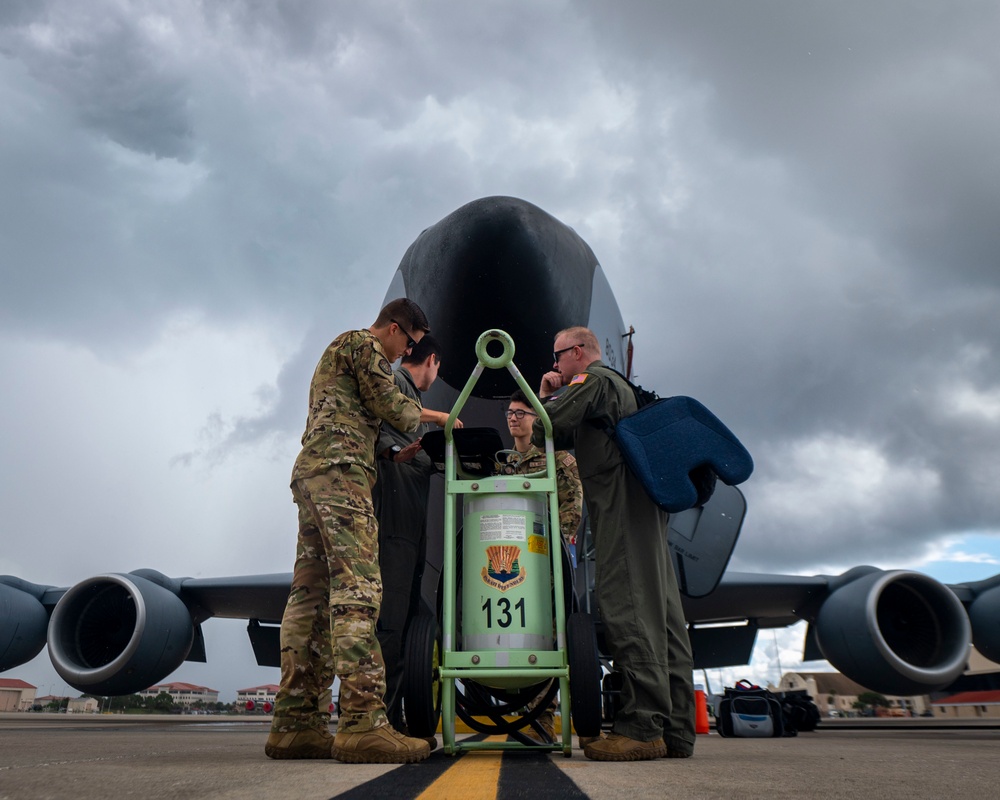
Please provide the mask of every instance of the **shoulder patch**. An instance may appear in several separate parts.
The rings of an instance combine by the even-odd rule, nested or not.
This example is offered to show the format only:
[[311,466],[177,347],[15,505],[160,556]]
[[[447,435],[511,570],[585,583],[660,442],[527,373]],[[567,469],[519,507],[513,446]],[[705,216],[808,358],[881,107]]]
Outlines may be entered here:
[[571,379],[568,385],[570,386],[582,384],[587,380],[588,374],[586,373],[578,373]]
[[378,366],[380,370],[386,374],[386,376],[391,377],[393,376],[392,368],[386,357],[382,357],[379,362]]

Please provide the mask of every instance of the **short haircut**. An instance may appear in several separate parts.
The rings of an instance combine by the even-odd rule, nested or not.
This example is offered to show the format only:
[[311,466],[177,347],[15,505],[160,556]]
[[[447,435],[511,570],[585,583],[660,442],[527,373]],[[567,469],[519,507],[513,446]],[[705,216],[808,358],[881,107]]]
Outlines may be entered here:
[[581,326],[572,326],[557,333],[555,339],[562,335],[576,339],[575,344],[581,346],[587,354],[594,358],[599,359],[602,354],[599,342],[595,334],[588,328]]
[[440,362],[442,354],[442,349],[439,342],[430,334],[425,334],[415,346],[411,350],[409,354],[404,354],[401,361],[402,365],[411,364],[422,364],[430,355],[435,355]]
[[382,308],[373,326],[377,328],[387,327],[393,320],[398,325],[404,326],[407,333],[411,335],[416,331],[430,332],[430,328],[426,316],[420,307],[413,301],[408,298],[396,298]]
[[511,395],[509,402],[518,402],[527,406],[530,408],[532,405],[523,391],[517,387]]

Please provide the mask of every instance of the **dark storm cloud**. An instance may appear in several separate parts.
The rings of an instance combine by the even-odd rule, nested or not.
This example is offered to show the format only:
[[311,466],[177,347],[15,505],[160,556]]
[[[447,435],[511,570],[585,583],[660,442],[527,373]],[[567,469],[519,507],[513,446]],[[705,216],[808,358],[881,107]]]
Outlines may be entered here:
[[1000,233],[990,214],[1000,200],[1000,163],[994,143],[1000,136],[1000,106],[988,100],[1000,93],[1000,51],[994,46],[1000,11],[994,2],[972,2],[954,8],[926,2],[837,3],[739,2],[646,4],[626,2],[613,10],[605,3],[589,4],[605,42],[615,49],[615,60],[637,75],[657,72],[704,90],[714,131],[745,154],[781,159],[798,183],[796,190],[806,200],[902,255],[909,264],[935,272],[943,268],[996,287],[999,273],[992,258],[1000,245]]
[[941,12],[930,4],[722,3],[277,3],[231,1],[214,3],[151,3],[136,9],[73,3],[7,6],[0,19],[5,133],[0,149],[4,253],[3,328],[11,334],[69,340],[107,355],[141,351],[173,314],[193,309],[217,326],[252,321],[290,332],[284,367],[250,411],[208,415],[199,448],[177,447],[178,464],[246,457],[255,444],[298,439],[309,373],[321,347],[345,326],[367,324],[403,251],[421,230],[474,197],[498,193],[521,195],[578,229],[602,260],[628,323],[637,325],[640,378],[663,391],[702,397],[745,439],[758,458],[758,472],[746,488],[752,508],[739,558],[772,569],[855,563],[859,552],[917,554],[937,536],[967,527],[996,528],[1000,513],[989,487],[997,441],[996,264],[998,96],[995,7],[978,2]]
[[75,114],[82,124],[126,148],[161,158],[191,159],[193,132],[186,106],[189,91],[184,81],[159,59],[155,46],[125,11],[107,13],[107,8],[90,16],[82,5],[46,11],[44,6],[37,6],[37,17],[23,12],[0,20],[4,27],[0,50],[23,63],[37,83],[56,94],[62,104]]

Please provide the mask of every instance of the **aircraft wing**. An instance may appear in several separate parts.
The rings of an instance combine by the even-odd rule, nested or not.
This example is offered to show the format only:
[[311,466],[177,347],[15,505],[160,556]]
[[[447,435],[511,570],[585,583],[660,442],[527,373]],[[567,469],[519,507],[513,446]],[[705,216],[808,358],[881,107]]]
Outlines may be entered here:
[[[781,627],[806,619],[810,624],[806,658],[826,658],[843,673],[866,687],[889,694],[922,694],[950,685],[965,669],[971,641],[990,659],[1000,658],[1000,575],[975,583],[946,586],[921,573],[860,567],[838,576],[799,576],[727,572],[713,592],[701,598],[683,598],[698,668],[748,663],[757,629]],[[171,579],[152,570],[96,575],[68,588],[41,586],[8,576],[0,576],[0,672],[32,659],[47,643],[54,668],[71,687],[95,694],[129,694],[160,682],[186,660],[205,660],[200,624],[211,617],[245,618],[258,663],[277,667],[279,623],[291,581],[291,573],[204,579]]]

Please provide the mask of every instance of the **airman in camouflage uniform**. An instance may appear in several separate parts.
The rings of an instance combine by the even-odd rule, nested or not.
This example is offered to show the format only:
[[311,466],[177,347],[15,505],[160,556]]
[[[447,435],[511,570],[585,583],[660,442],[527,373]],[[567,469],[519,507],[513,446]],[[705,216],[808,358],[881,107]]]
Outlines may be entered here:
[[[414,430],[420,421],[421,405],[397,390],[390,363],[409,350],[429,328],[422,310],[406,298],[389,302],[368,330],[349,331],[337,337],[322,355],[311,382],[307,423],[292,474],[292,493],[299,510],[299,533],[292,584],[281,627],[281,686],[275,700],[274,718],[265,751],[272,758],[332,758],[357,763],[403,763],[424,759],[430,752],[427,742],[402,736],[388,725],[384,703],[384,669],[375,631],[382,591],[378,562],[378,532],[370,495],[375,481],[375,447],[382,419],[403,430]],[[334,675],[341,677],[340,714],[336,739],[329,735],[327,704]]]
[[[524,393],[518,389],[512,394],[506,414],[508,428],[514,440],[516,453],[508,454],[507,463],[515,465],[516,471],[522,474],[544,471],[546,467],[545,453],[530,442],[533,422],[537,416]],[[583,493],[576,460],[571,453],[558,449],[555,453],[557,494],[559,506],[559,524],[562,537],[570,544],[575,544],[576,536],[582,517]],[[526,736],[544,745],[555,741],[554,716],[557,705],[554,697],[548,708],[541,712],[536,721],[548,737],[546,742],[534,729],[525,730]],[[547,684],[527,705],[528,710],[534,709],[547,693],[549,688]]]
[[[515,441],[516,454],[508,454],[507,463],[516,465],[516,471],[523,474],[544,471],[546,467],[545,452],[529,442],[535,415],[525,395],[517,389],[511,397],[507,413],[508,428]],[[583,492],[576,460],[573,455],[564,450],[555,451],[557,492],[559,505],[560,534],[573,545],[582,517]],[[514,412],[524,412],[520,420]]]

